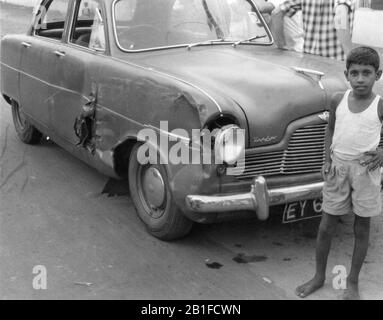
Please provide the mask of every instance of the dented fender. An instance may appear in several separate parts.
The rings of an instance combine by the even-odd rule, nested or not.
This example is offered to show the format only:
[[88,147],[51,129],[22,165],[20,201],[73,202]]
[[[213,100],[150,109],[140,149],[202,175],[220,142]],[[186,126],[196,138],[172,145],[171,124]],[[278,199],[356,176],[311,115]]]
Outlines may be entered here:
[[[129,139],[138,139],[140,131],[151,127],[159,134],[162,121],[166,121],[168,133],[178,129],[183,129],[190,138],[194,129],[201,129],[204,125],[213,115],[218,116],[219,112],[213,102],[206,98],[202,93],[186,84],[171,78],[156,74],[151,71],[142,69],[112,61],[110,65],[100,70],[104,77],[99,78],[97,90],[97,102],[95,116],[95,156],[102,162],[115,170],[115,151]],[[161,153],[167,152],[161,149]]]

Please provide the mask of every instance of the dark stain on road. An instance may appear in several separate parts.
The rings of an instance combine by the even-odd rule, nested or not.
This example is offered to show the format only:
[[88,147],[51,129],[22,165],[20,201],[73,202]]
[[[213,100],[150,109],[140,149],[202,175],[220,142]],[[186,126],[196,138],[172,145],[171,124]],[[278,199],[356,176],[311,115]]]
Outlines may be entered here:
[[274,245],[279,246],[283,246],[283,243],[282,243],[275,241],[271,243]]
[[246,264],[247,263],[258,262],[262,262],[267,260],[268,259],[266,256],[250,255],[246,255],[242,253],[240,253],[232,259],[238,263]]
[[206,266],[209,268],[214,269],[220,269],[223,265],[217,262],[215,262],[209,263],[211,262],[206,262]]
[[102,194],[106,194],[108,197],[121,196],[128,196],[130,193],[129,188],[129,184],[127,180],[119,180],[111,178],[109,178],[103,189]]

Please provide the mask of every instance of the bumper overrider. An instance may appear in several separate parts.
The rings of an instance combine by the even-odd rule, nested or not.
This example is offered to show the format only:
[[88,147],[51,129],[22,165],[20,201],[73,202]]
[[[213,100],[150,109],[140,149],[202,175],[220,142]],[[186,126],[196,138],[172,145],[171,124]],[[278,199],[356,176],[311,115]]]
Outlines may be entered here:
[[268,189],[266,179],[262,176],[254,177],[254,181],[251,187],[251,191],[247,193],[242,193],[230,195],[204,196],[206,195],[190,195],[186,196],[186,205],[189,210],[200,213],[206,213],[215,212],[213,213],[236,211],[255,211],[259,220],[266,220],[269,216],[269,207],[271,206],[312,199],[321,198],[322,194],[323,182],[313,183],[295,186],[285,187],[272,189]]

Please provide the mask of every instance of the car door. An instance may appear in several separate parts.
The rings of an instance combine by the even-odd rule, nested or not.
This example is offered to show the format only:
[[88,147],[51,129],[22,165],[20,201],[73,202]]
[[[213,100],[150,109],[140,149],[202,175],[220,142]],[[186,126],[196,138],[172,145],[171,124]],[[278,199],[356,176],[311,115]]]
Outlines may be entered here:
[[81,139],[76,133],[75,122],[83,113],[83,106],[95,103],[97,92],[97,80],[98,66],[105,62],[106,56],[105,34],[103,21],[104,11],[102,7],[102,1],[94,0],[75,0],[73,9],[71,28],[66,42],[62,49],[62,54],[56,66],[55,73],[60,75],[60,90],[53,98],[52,120],[51,124],[56,134],[72,144],[78,144]]
[[70,5],[70,1],[64,0],[43,0],[37,10],[31,32],[21,42],[22,50],[20,82],[20,100],[23,111],[44,126],[49,127],[51,117],[50,112],[54,96],[58,89],[56,85],[58,75],[54,73],[56,62],[61,57],[60,49],[64,35],[66,20]]

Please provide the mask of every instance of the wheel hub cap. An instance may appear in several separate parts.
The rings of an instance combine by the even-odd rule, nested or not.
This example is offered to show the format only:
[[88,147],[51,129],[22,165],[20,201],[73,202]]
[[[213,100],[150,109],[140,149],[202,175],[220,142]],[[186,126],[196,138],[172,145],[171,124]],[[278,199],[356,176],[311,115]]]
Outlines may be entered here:
[[143,178],[143,188],[148,205],[153,209],[157,209],[162,207],[165,201],[165,185],[163,179],[159,170],[152,167],[145,171]]

